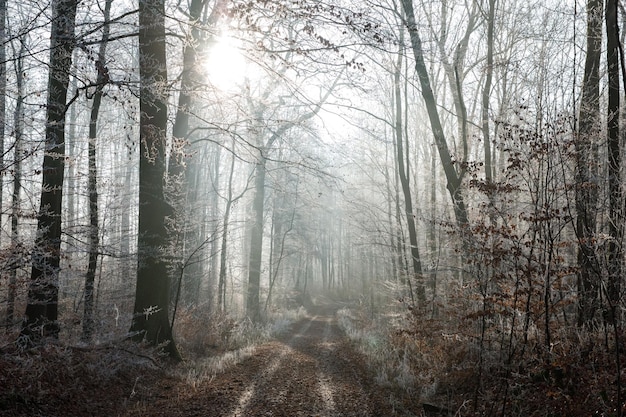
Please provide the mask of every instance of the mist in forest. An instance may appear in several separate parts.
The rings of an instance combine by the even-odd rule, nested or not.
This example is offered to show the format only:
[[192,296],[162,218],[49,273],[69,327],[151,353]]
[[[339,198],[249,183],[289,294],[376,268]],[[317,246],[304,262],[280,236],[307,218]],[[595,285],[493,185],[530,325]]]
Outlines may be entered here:
[[[314,338],[349,338],[382,388],[393,390],[408,415],[417,415],[412,403],[435,415],[528,415],[545,408],[547,415],[623,415],[623,200],[624,7],[616,0],[541,2],[486,0],[292,1],[170,0],[67,0],[0,2],[0,315],[5,331],[0,341],[0,354],[9,356],[57,345],[86,350],[128,342],[152,349],[198,372],[200,360],[225,357],[279,338],[315,329]],[[327,414],[339,410],[323,366],[318,374]]]

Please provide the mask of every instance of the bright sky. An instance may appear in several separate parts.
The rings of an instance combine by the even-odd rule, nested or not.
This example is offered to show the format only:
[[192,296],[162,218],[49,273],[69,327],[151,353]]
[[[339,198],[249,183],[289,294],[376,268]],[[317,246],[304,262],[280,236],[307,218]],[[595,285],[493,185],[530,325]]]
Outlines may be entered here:
[[208,81],[217,88],[223,91],[228,91],[237,88],[245,79],[247,75],[248,67],[246,59],[239,48],[237,42],[232,38],[227,35],[221,35],[209,52],[205,65],[206,70],[208,77]]

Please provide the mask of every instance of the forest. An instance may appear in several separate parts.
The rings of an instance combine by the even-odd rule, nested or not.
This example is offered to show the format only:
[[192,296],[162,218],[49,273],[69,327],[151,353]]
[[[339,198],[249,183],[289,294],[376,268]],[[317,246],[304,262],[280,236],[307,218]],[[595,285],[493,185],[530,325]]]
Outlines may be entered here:
[[0,416],[624,416],[626,411],[625,238],[626,65],[624,55],[626,4],[617,0],[0,0]]

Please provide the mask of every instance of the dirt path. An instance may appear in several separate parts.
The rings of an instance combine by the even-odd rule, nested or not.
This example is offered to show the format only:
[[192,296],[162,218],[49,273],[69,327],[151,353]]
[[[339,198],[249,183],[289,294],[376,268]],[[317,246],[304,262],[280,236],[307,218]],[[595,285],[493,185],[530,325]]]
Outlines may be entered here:
[[294,324],[291,332],[277,340],[266,343],[257,348],[256,353],[213,379],[194,388],[177,384],[163,389],[131,407],[132,411],[127,415],[138,416],[183,416],[236,417],[260,416],[287,417],[308,416],[331,417],[345,416],[372,417],[394,415],[381,390],[374,384],[361,356],[353,350],[337,323],[332,310],[319,308],[315,314]]

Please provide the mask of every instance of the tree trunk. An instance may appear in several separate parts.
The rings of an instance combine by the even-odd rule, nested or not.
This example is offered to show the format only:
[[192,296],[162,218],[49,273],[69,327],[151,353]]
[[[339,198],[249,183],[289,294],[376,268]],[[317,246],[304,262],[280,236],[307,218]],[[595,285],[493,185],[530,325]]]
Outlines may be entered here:
[[136,160],[133,154],[136,150],[130,149],[127,163],[124,169],[124,180],[122,189],[124,193],[125,197],[122,202],[122,207],[120,227],[120,272],[122,277],[130,277],[132,272],[134,257],[131,253],[131,237],[133,234],[135,226],[131,221],[131,217],[133,201],[131,197],[133,193],[133,166]]
[[234,201],[233,196],[233,182],[235,163],[235,144],[233,139],[233,146],[231,154],[231,160],[227,191],[226,204],[224,211],[222,231],[220,257],[220,263],[218,279],[218,298],[217,302],[219,311],[224,311],[226,304],[226,296],[227,250],[228,232],[232,205]]
[[[397,258],[398,254],[396,250],[395,239],[395,223],[393,217],[393,211],[392,207],[393,201],[393,191],[391,185],[389,162],[389,146],[385,145],[385,161],[383,174],[385,179],[385,185],[387,208],[387,218],[389,233],[388,244],[390,256],[392,281],[397,282],[399,276],[398,272]],[[395,158],[394,154],[393,158]]]
[[22,144],[24,129],[24,70],[23,68],[25,47],[24,38],[20,37],[20,48],[15,61],[16,88],[17,92],[16,102],[13,116],[14,126],[14,135],[15,139],[14,146],[13,179],[13,185],[11,215],[11,241],[12,255],[7,299],[6,328],[8,332],[14,326],[14,318],[15,304],[17,293],[17,275],[18,271],[23,265],[23,248],[19,239],[19,216],[21,211],[20,202],[20,195],[22,187],[22,161],[24,157]]
[[488,4],[489,6],[487,21],[487,57],[485,81],[482,93],[482,100],[481,125],[483,137],[485,175],[485,177],[488,193],[488,197],[492,202],[493,196],[490,186],[493,181],[493,169],[490,130],[489,117],[491,90],[493,77],[494,31],[496,0],[489,0]]
[[400,51],[397,58],[396,67],[394,71],[395,123],[394,129],[396,144],[398,172],[403,193],[405,206],[405,214],[409,236],[410,248],[413,270],[413,276],[408,278],[409,288],[411,299],[413,299],[413,292],[411,288],[411,280],[413,277],[416,281],[416,292],[418,300],[422,304],[425,300],[425,288],[423,282],[423,274],[420,255],[418,246],[415,219],[415,215],[413,211],[412,198],[408,175],[406,171],[408,170],[409,162],[408,154],[405,158],[403,147],[402,108],[400,82],[400,74],[402,66],[402,52]]
[[607,0],[606,11],[607,57],[608,91],[607,128],[609,196],[609,231],[610,239],[608,249],[608,298],[610,305],[609,319],[613,321],[615,310],[620,298],[622,264],[623,260],[622,240],[623,228],[623,205],[621,187],[621,176],[620,172],[621,166],[619,121],[620,117],[620,69],[618,27],[618,9],[617,0]]
[[[395,184],[394,186],[395,196],[394,200],[395,204],[394,211],[396,236],[395,237],[395,244],[396,248],[399,273],[399,281],[402,286],[407,286],[408,265],[408,261],[406,258],[405,240],[403,231],[400,201],[399,184],[398,185],[399,175],[394,175]],[[397,154],[394,157],[394,168],[397,173],[399,171]],[[394,135],[394,152],[397,153],[397,147]],[[414,296],[410,293],[411,298]]]
[[410,34],[411,45],[415,59],[415,67],[420,83],[422,95],[428,112],[431,128],[443,167],[447,182],[447,188],[452,199],[454,212],[457,224],[463,230],[467,229],[468,223],[468,218],[461,187],[461,177],[456,170],[441,123],[435,98],[431,86],[428,71],[425,64],[421,40],[418,32],[412,0],[401,0],[402,6],[406,16],[406,25]]
[[[205,28],[214,28],[224,12],[228,0],[217,0],[209,16],[203,18],[203,14],[209,2],[205,0],[191,0],[188,9],[188,31],[183,50],[183,64],[178,102],[172,133],[172,144],[168,170],[168,198],[180,213],[179,236],[179,259],[186,258],[186,252],[195,252],[205,239],[202,228],[197,226],[201,215],[195,211],[198,198],[197,178],[203,171],[192,158],[187,164],[185,161],[190,153],[189,146],[190,118],[193,112],[195,95],[203,81],[202,66],[199,60],[199,53],[211,39],[206,39],[203,35],[210,32]],[[193,262],[190,266],[183,271],[183,299],[189,303],[194,304],[198,301],[202,279],[205,275],[203,263]],[[212,266],[209,272],[209,290],[213,289],[216,266],[216,258],[213,257],[216,241],[211,241]],[[213,294],[209,294],[210,308],[213,309]]]
[[94,285],[98,259],[99,241],[97,173],[96,144],[97,140],[97,123],[102,100],[104,87],[108,82],[108,70],[105,64],[106,51],[110,30],[109,23],[112,0],[107,0],[105,4],[103,32],[96,65],[97,74],[96,89],[93,98],[92,107],[90,116],[88,150],[88,187],[90,227],[89,234],[89,255],[87,272],[85,277],[84,296],[83,340],[87,341],[91,340],[94,329]]
[[255,170],[255,190],[253,204],[253,224],[251,232],[251,238],[249,263],[248,272],[248,287],[246,308],[248,317],[255,322],[260,321],[260,282],[262,258],[264,211],[265,189],[266,163],[266,159],[261,151],[259,157]]
[[[4,164],[5,145],[5,136],[6,104],[7,69],[6,50],[7,35],[6,31],[7,9],[6,0],[0,0],[0,121],[3,121],[0,124],[0,175],[0,212],[3,213],[3,191],[5,163]],[[0,231],[2,229],[2,216],[0,213]]]
[[[189,20],[187,25],[188,29],[183,48],[183,64],[178,102],[172,133],[172,142],[167,177],[169,199],[181,216],[180,220],[176,226],[178,235],[177,248],[179,262],[184,263],[187,256],[187,251],[194,252],[202,240],[198,232],[199,228],[193,215],[186,210],[193,211],[194,203],[197,198],[197,189],[194,183],[201,169],[191,160],[187,165],[185,160],[188,153],[188,138],[190,113],[193,101],[193,93],[199,82],[200,76],[198,72],[198,50],[201,36],[200,23],[206,0],[193,0],[189,3],[188,12]],[[179,278],[178,287],[183,289],[183,299],[187,301],[200,295],[196,288],[191,291],[190,276],[197,278],[200,274],[192,274],[198,270],[198,264],[194,263],[182,271]],[[187,220],[194,220],[194,226],[188,227]]]
[[167,92],[165,88],[167,82],[164,0],[139,0],[139,56],[140,78],[140,145],[138,263],[134,316],[131,332],[136,332],[139,340],[144,339],[155,345],[167,342],[166,351],[172,358],[180,358],[174,342],[169,318],[170,286],[167,261],[163,248],[169,240],[165,224],[167,216],[172,214],[169,206],[165,200],[164,187],[167,116]]
[[[208,273],[202,270],[202,276],[207,278],[207,283],[208,293],[207,298],[210,302],[210,311],[215,311],[217,308],[217,301],[216,297],[219,268],[218,255],[221,248],[218,239],[211,239],[210,248],[210,264]],[[221,167],[222,155],[222,146],[217,146],[213,158],[211,180],[218,188],[221,181],[221,175],[223,168]],[[214,189],[210,192],[208,208],[210,219],[216,220],[220,217],[219,202],[219,193],[218,189]],[[206,234],[206,226],[203,226],[203,238]],[[206,219],[202,224],[207,225]]]
[[575,142],[577,163],[576,180],[576,231],[579,243],[577,257],[578,261],[579,325],[589,323],[593,318],[597,308],[599,285],[599,268],[593,242],[596,233],[597,185],[594,179],[597,175],[597,170],[594,166],[597,153],[597,143],[600,130],[599,115],[599,73],[602,33],[603,0],[587,0],[587,48],[578,127],[578,136]]
[[43,336],[58,338],[59,329],[58,320],[58,284],[60,264],[62,195],[64,174],[65,138],[64,130],[68,87],[73,50],[75,45],[75,22],[78,0],[55,0],[53,4],[53,16],[51,34],[50,62],[48,80],[48,95],[46,111],[45,150],[42,172],[42,187],[35,245],[32,261],[31,279],[29,288],[27,305],[21,335],[24,341],[28,339],[32,342]]

